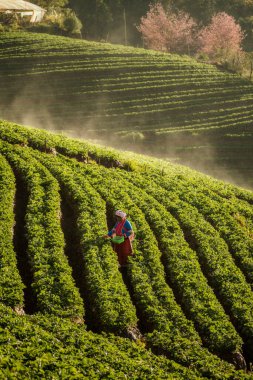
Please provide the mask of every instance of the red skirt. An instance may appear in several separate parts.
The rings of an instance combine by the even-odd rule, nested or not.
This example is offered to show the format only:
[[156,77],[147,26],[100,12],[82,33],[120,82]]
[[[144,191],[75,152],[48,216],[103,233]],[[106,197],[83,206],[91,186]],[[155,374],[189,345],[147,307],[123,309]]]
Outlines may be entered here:
[[126,238],[123,243],[119,244],[113,244],[113,250],[117,253],[118,259],[120,265],[126,265],[127,263],[128,256],[131,256],[133,252],[132,250],[132,246],[131,242],[129,238]]

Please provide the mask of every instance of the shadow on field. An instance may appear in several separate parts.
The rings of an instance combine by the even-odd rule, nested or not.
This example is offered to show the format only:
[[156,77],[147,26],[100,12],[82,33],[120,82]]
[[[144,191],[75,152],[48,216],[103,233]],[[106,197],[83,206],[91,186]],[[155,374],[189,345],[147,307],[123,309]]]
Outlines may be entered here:
[[[139,339],[143,340],[143,334],[144,334],[149,332],[153,330],[149,328],[146,322],[146,319],[137,304],[134,297],[134,291],[133,287],[131,283],[131,264],[129,264],[125,267],[120,267],[119,270],[122,276],[123,281],[127,289],[131,299],[132,303],[136,309],[136,313],[138,320],[137,327],[133,329],[133,331],[126,331],[126,337],[131,338],[129,339],[135,340]],[[116,220],[114,215],[116,210],[114,206],[110,203],[106,201],[106,216],[108,231],[112,229],[115,224]]]
[[[225,312],[229,317],[231,322],[242,339],[244,343],[242,347],[242,353],[224,354],[221,358],[235,365],[237,369],[245,369],[247,365],[247,370],[251,370],[250,365],[253,361],[252,343],[247,339],[247,335],[239,328],[238,324],[231,314],[229,308],[224,301],[220,295],[217,289],[215,284],[212,280],[212,277],[210,273],[207,269],[207,263],[200,253],[198,259],[202,271],[206,279],[208,284],[213,291],[218,300],[222,306]],[[185,227],[179,219],[177,214],[171,209],[170,211],[179,224],[182,231],[184,235],[185,240],[193,251],[198,252],[200,249],[198,242],[194,236],[189,228]],[[233,256],[231,252],[229,253]],[[237,266],[236,259],[235,261]]]
[[28,194],[27,189],[25,183],[22,179],[18,172],[13,168],[12,168],[15,176],[16,182],[15,207],[14,205],[15,220],[14,233],[13,239],[14,249],[16,253],[18,269],[23,282],[25,286],[24,293],[24,302],[25,300],[24,310],[26,314],[34,314],[37,310],[37,302],[36,295],[32,287],[33,279],[33,275],[27,251],[28,247],[28,243],[26,235],[25,218],[28,201]]
[[71,203],[62,188],[60,192],[61,200],[61,211],[62,215],[61,220],[61,224],[62,230],[64,234],[65,246],[65,254],[72,269],[72,275],[76,286],[79,290],[81,296],[83,300],[85,308],[85,322],[88,330],[92,330],[93,332],[97,332],[96,322],[95,322],[93,313],[90,307],[89,296],[85,280],[85,267],[80,241],[82,240],[78,231],[77,222],[78,216],[77,210],[75,210],[75,206]]

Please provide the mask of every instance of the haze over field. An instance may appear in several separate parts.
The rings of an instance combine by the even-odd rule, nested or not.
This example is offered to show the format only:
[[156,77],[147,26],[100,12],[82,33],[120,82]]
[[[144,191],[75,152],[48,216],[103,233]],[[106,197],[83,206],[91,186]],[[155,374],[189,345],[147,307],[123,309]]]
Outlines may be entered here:
[[[119,372],[143,379],[143,374],[160,374],[152,378],[187,380],[210,378],[217,380],[251,380],[250,364],[252,360],[253,324],[252,215],[253,193],[218,181],[182,166],[142,157],[104,148],[37,129],[23,127],[9,122],[0,122],[0,205],[2,209],[0,224],[0,243],[3,247],[0,271],[1,311],[0,326],[8,343],[0,345],[0,353],[5,360],[1,362],[0,369],[6,378],[10,367],[17,378],[26,379],[28,375],[39,373],[46,377],[61,377],[61,373],[94,376],[94,371],[98,371],[98,378],[109,373],[117,380]],[[119,268],[118,259],[109,241],[101,237],[114,225],[115,209],[126,210],[135,232],[134,256],[129,257],[127,267]]]
[[235,75],[220,71],[215,66],[199,63],[188,57],[168,54],[102,43],[95,43],[59,37],[18,32],[2,34],[0,48],[0,80],[5,91],[0,94],[0,106],[1,118],[40,128],[67,132],[73,136],[94,139],[106,144],[122,149],[128,149],[161,157],[185,164],[222,179],[248,187],[252,187],[253,139],[252,125],[253,115],[252,106],[253,86],[250,82]]
[[[3,31],[0,23],[0,216],[0,379],[63,379],[218,380],[253,380],[253,191],[253,142],[253,83],[216,65],[206,64],[188,56],[25,31]],[[66,9],[64,16],[59,11],[53,15],[61,18],[61,27],[76,19],[75,15]],[[101,10],[100,5],[112,4],[111,0],[91,0],[97,17]],[[117,0],[118,7],[128,4],[128,0]],[[50,0],[55,3],[64,6],[67,0]],[[115,232],[118,246],[108,231]],[[38,0],[41,5],[49,0]],[[214,4],[221,0],[209,0]],[[143,6],[146,0],[137,3]]]

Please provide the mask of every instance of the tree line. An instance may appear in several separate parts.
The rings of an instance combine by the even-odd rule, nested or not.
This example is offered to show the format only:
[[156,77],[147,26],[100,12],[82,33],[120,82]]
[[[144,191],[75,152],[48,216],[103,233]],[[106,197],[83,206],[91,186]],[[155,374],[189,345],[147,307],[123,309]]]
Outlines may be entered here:
[[[83,37],[88,39],[103,40],[116,43],[125,43],[137,46],[141,46],[142,42],[142,38],[136,27],[140,22],[141,17],[147,14],[149,7],[158,3],[158,0],[33,0],[33,2],[48,9],[54,7],[67,7],[73,10],[81,21],[83,25],[82,33]],[[169,6],[174,11],[182,11],[187,13],[199,24],[205,26],[210,23],[213,16],[219,12],[225,12],[235,18],[245,32],[244,47],[247,50],[253,50],[253,44],[252,40],[253,34],[253,0],[160,0],[159,2],[165,9]]]

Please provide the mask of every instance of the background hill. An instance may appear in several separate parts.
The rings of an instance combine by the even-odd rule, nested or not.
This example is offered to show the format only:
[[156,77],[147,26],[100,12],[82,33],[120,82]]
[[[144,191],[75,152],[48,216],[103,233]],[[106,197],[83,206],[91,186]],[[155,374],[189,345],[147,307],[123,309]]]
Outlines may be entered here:
[[221,178],[228,179],[246,187],[252,187],[253,154],[252,147],[252,106],[253,84],[231,73],[221,71],[214,66],[198,63],[192,58],[114,45],[76,40],[61,37],[17,32],[19,33],[1,33],[0,48],[0,79],[3,90],[0,96],[0,114],[2,118],[47,129],[64,130],[79,136],[94,138],[118,147],[134,149],[138,152],[153,154],[161,157],[173,159]]
[[[164,161],[107,149],[82,141],[2,121],[0,125],[0,205],[1,209],[0,230],[0,304],[1,354],[0,371],[1,378],[38,378],[83,379],[87,378],[136,379],[253,379],[252,374],[238,369],[249,369],[252,362],[253,326],[253,296],[252,292],[253,272],[252,247],[253,193],[224,183],[181,166],[169,164]],[[119,208],[126,210],[136,232],[133,254],[126,269],[118,268],[118,262],[110,243],[100,237],[113,225],[114,210]]]

